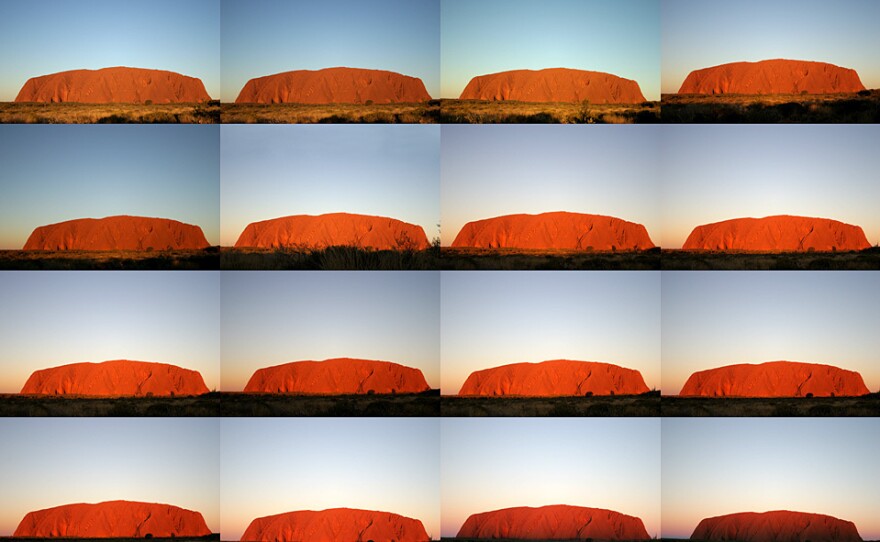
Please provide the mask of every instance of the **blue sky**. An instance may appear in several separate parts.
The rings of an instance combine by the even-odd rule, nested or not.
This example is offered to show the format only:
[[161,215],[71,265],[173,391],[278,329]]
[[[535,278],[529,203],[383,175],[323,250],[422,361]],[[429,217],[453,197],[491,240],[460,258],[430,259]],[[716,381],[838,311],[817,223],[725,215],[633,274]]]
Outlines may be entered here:
[[227,125],[221,128],[221,198],[222,220],[221,245],[232,246],[249,222],[300,214],[314,215],[335,212],[346,212],[390,217],[422,226],[429,240],[438,236],[440,175],[440,127],[429,125],[388,126],[378,125],[347,126],[318,125],[249,126]]
[[86,271],[47,272],[36,271],[4,271],[0,283],[0,295],[4,309],[0,314],[0,393],[17,393],[34,370],[79,362],[98,362],[119,359],[167,363],[199,371],[209,389],[220,388],[220,273],[185,271],[144,272]]
[[439,272],[270,272],[222,272],[222,391],[241,391],[256,369],[289,362],[344,357],[389,361],[420,369],[431,387],[438,388],[440,381],[439,350],[440,276]]
[[880,125],[669,125],[663,127],[660,145],[660,188],[663,226],[659,238],[651,238],[663,248],[680,248],[695,226],[733,218],[760,217],[783,214],[828,218],[862,227],[871,245],[880,242],[880,183],[876,182],[880,164],[877,143],[880,138]]
[[346,67],[387,70],[422,79],[431,97],[438,98],[440,83],[440,25],[438,0],[330,0],[318,2],[306,0],[222,0],[222,47],[223,77],[222,102],[233,102],[248,79],[294,70],[313,70],[331,67]]
[[441,98],[458,98],[470,79],[476,76],[517,69],[569,68],[604,72],[637,81],[647,100],[660,100],[660,2],[656,0],[549,0],[541,2],[530,0],[441,0],[442,35],[441,40]]
[[245,419],[227,418],[222,421],[221,530],[222,540],[238,540],[253,518],[300,510],[321,510],[340,507],[391,512],[422,521],[427,533],[438,540],[440,529],[440,431],[438,419],[348,418],[259,418]]
[[219,126],[135,125],[0,125],[0,249],[21,249],[28,237],[36,227],[78,218],[98,218],[122,214],[173,219],[201,227],[209,243],[215,245],[219,243],[219,131]]
[[608,509],[642,518],[649,536],[660,535],[660,446],[661,420],[657,418],[626,419],[572,418],[441,418],[442,498],[442,537],[454,537],[469,515],[508,507],[562,504]]
[[506,126],[466,126],[444,125],[442,129],[441,215],[442,245],[449,246],[466,222],[508,214],[565,211],[612,216],[644,225],[656,245],[660,238],[659,177],[658,173],[660,132],[656,126],[594,126],[587,129],[575,126],[510,125]]
[[441,274],[441,361],[441,389],[443,394],[457,394],[469,374],[473,371],[518,362],[537,362],[556,359],[606,362],[640,371],[649,388],[660,387],[660,272],[586,272],[568,273],[537,271],[464,272],[446,271]]
[[662,392],[667,395],[677,394],[692,372],[739,363],[759,363],[769,361],[795,361],[827,364],[859,372],[872,392],[880,391],[880,361],[873,338],[880,327],[880,272],[803,272],[753,271],[749,272],[663,272],[662,283]]
[[873,0],[840,0],[833,2],[822,0],[803,0],[794,5],[789,0],[740,0],[733,2],[704,2],[696,0],[662,0],[662,93],[676,93],[690,71],[732,62],[766,60],[779,58],[827,62],[856,70],[866,88],[880,88],[880,34],[877,23],[880,18],[880,3]]
[[125,500],[169,504],[201,512],[211,532],[219,532],[220,526],[220,424],[217,419],[133,418],[5,418],[0,420],[0,484],[5,490],[0,493],[0,536],[10,536],[27,512],[67,504]]
[[880,421],[876,418],[809,418],[795,419],[773,418],[665,418],[662,422],[662,538],[688,538],[701,519],[738,512],[758,512],[786,510],[824,514],[854,522],[863,540],[880,540],[880,497],[877,490],[880,467],[875,455],[880,443]]
[[210,97],[217,99],[220,94],[220,6],[217,0],[154,0],[147,3],[110,0],[45,0],[38,2],[23,0],[3,0],[0,21],[0,49],[6,53],[0,57],[0,101],[13,101],[26,80],[32,77],[76,69],[95,69],[118,66],[168,70],[201,79]]

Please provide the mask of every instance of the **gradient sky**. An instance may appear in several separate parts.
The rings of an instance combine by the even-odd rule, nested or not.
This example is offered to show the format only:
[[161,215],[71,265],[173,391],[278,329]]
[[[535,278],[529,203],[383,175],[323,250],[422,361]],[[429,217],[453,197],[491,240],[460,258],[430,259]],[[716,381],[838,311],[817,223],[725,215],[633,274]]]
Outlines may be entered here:
[[26,80],[32,77],[76,69],[95,69],[120,66],[167,70],[202,79],[209,95],[216,100],[220,93],[220,6],[217,0],[156,0],[146,3],[111,0],[85,0],[74,2],[66,0],[47,0],[36,2],[25,0],[3,0],[3,15],[0,19],[0,49],[6,53],[0,57],[0,101],[13,101]]
[[233,102],[248,79],[294,70],[314,70],[331,67],[347,67],[387,70],[422,79],[431,97],[438,97],[440,85],[440,37],[439,0],[331,0],[319,2],[308,0],[222,0],[222,45],[223,79],[222,102]]
[[854,522],[863,540],[880,540],[880,494],[877,489],[880,478],[880,464],[876,459],[876,452],[880,445],[880,421],[876,418],[817,418],[795,419],[727,418],[706,419],[694,418],[668,418],[662,420],[662,538],[688,538],[701,519],[733,513],[786,510],[824,514]]
[[872,392],[880,391],[880,362],[875,339],[880,323],[880,272],[807,272],[749,271],[745,272],[662,272],[662,392],[667,395],[677,394],[692,372],[739,363],[759,363],[767,361],[795,361],[827,364],[859,372]]
[[562,419],[496,418],[441,418],[442,537],[454,537],[469,515],[508,507],[560,504],[608,509],[641,518],[650,536],[660,533],[660,419],[642,418],[589,419],[567,418]]
[[527,0],[441,0],[442,27],[441,32],[441,98],[458,98],[472,77],[516,69],[540,69],[561,67],[603,72],[635,80],[648,100],[660,100],[660,2],[655,0],[549,0],[542,2]]
[[99,218],[122,214],[173,219],[201,227],[209,243],[216,245],[219,241],[219,126],[136,125],[0,125],[0,249],[21,249],[35,227],[80,218]]
[[668,125],[663,127],[661,147],[661,183],[663,228],[659,239],[651,238],[665,248],[680,248],[695,226],[733,218],[766,216],[784,214],[829,218],[861,226],[872,245],[880,242],[880,185],[877,181],[880,161],[877,149],[880,127],[875,125]]
[[0,315],[0,393],[18,393],[33,371],[78,362],[97,362],[120,359],[168,363],[199,371],[209,389],[218,388],[220,379],[220,272],[142,272],[86,271],[46,272],[5,271],[0,282],[0,297],[4,308]]
[[441,273],[441,358],[442,362],[441,389],[443,394],[457,394],[469,374],[477,370],[519,362],[537,362],[556,359],[606,362],[640,371],[650,389],[660,384],[660,272],[607,272],[567,273],[538,271],[452,272]]
[[702,2],[698,0],[662,0],[662,93],[677,93],[686,76],[693,70],[739,61],[755,61],[781,58],[827,62],[856,70],[866,88],[880,88],[880,34],[877,23],[880,19],[880,3],[873,0],[841,0],[833,2],[822,0],[802,0],[795,7],[789,0],[740,0],[733,2]]
[[655,244],[660,240],[660,215],[657,165],[659,158],[660,130],[653,126],[596,126],[586,130],[576,126],[511,125],[507,126],[466,126],[444,125],[442,129],[441,236],[443,246],[450,245],[465,223],[501,215],[520,213],[534,214],[551,211],[565,211],[612,216],[644,225]]
[[222,220],[221,245],[232,246],[249,222],[300,214],[314,215],[335,212],[344,212],[390,217],[422,226],[429,240],[438,236],[440,173],[440,127],[428,125],[391,126],[373,125],[353,126],[307,125],[258,126],[224,125],[221,131],[221,198]]
[[123,500],[169,504],[200,512],[212,532],[219,532],[220,456],[220,425],[217,419],[177,418],[6,418],[0,421],[0,488],[0,536],[10,536],[27,512],[68,504]]
[[241,391],[256,369],[303,360],[320,360],[343,357],[389,361],[420,369],[431,387],[436,389],[440,383],[439,329],[440,272],[263,272],[247,271],[243,272],[224,272],[222,279],[222,391]]
[[222,421],[221,540],[238,540],[253,519],[297,510],[320,510],[342,507],[390,512],[421,520],[428,534],[440,538],[440,431],[438,419],[392,419],[363,418],[237,419],[227,418]]

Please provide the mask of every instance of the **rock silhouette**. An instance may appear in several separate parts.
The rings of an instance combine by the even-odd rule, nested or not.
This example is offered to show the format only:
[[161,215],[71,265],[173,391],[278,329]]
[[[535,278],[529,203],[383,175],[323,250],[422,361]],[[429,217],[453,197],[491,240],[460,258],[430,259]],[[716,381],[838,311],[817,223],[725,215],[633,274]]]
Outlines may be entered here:
[[20,394],[51,395],[118,396],[144,396],[199,395],[209,392],[200,373],[195,371],[168,364],[125,360],[114,360],[100,363],[77,363],[44,369],[33,372],[21,390]]
[[563,505],[552,505],[535,508],[529,507],[516,507],[470,515],[457,534],[457,538],[488,539],[545,540],[646,540],[650,538],[641,519],[609,510]]
[[736,62],[692,71],[685,80],[679,90],[679,94],[750,94],[754,95],[767,94],[820,94],[857,92],[865,89],[855,70],[837,66],[828,63],[796,60],[775,59],[755,62]]
[[607,73],[563,68],[550,68],[539,70],[516,70],[478,76],[471,79],[460,96],[460,100],[479,100],[502,101],[511,100],[527,102],[582,102],[587,100],[591,103],[603,104],[618,103],[632,104],[646,101],[637,82]]
[[698,226],[689,235],[682,248],[686,250],[733,250],[756,251],[841,251],[862,250],[871,246],[861,227],[829,219],[783,215],[760,218],[739,218]]
[[505,395],[524,396],[626,395],[642,394],[649,391],[639,371],[607,363],[563,360],[554,360],[537,363],[519,363],[501,366],[473,372],[468,376],[458,395],[465,396],[501,396]]
[[241,542],[331,542],[363,540],[410,542],[426,542],[430,540],[421,521],[388,512],[339,508],[320,511],[296,511],[254,519],[241,537]]
[[96,219],[90,218],[76,219],[38,227],[31,233],[22,250],[129,250],[133,251],[203,249],[209,245],[200,227],[169,219],[159,218],[128,216],[123,215]]
[[244,389],[245,393],[277,393],[334,395],[345,394],[362,394],[419,393],[430,389],[421,370],[390,362],[347,358],[336,358],[322,361],[300,361],[259,369],[252,375]]
[[248,247],[269,248],[300,248],[321,249],[333,246],[352,246],[382,250],[426,249],[429,245],[425,232],[421,227],[392,218],[344,213],[332,213],[321,215],[296,215],[272,219],[248,224],[235,244],[236,248]]
[[378,104],[423,102],[431,99],[422,81],[418,78],[382,70],[337,67],[317,70],[301,70],[285,72],[252,79],[247,82],[236,99],[236,103],[262,103],[267,104],[290,103],[315,104],[342,103],[365,104],[369,101]]
[[757,364],[739,364],[720,367],[694,373],[690,376],[679,394],[683,396],[738,397],[804,397],[810,394],[817,397],[840,396],[858,396],[868,394],[869,391],[859,373],[828,365],[785,361],[776,361]]
[[211,534],[201,513],[166,504],[134,502],[120,500],[90,504],[81,503],[64,505],[48,509],[29,512],[21,521],[14,533],[13,537],[56,538],[142,538],[199,537]]
[[155,104],[168,103],[197,103],[206,102],[210,99],[201,80],[170,71],[124,67],[112,67],[95,70],[84,69],[67,71],[31,78],[22,87],[15,100],[17,102],[69,102],[92,103],[143,103],[150,101]]
[[525,214],[506,215],[466,223],[452,243],[452,247],[594,250],[599,251],[624,250],[643,250],[655,247],[643,225],[608,216],[563,212],[549,212],[535,215]]
[[703,519],[698,525],[690,538],[694,540],[754,542],[862,542],[854,523],[826,515],[787,511],[771,511],[762,513],[738,513]]

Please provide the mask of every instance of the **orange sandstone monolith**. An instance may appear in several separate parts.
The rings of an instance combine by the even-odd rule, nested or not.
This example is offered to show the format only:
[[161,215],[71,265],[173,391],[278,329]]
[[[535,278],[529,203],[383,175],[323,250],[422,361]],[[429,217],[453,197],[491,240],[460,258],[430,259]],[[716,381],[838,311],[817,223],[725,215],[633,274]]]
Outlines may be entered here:
[[124,67],[112,67],[95,70],[84,69],[67,71],[30,78],[21,89],[16,98],[15,102],[56,102],[105,103],[144,103],[148,101],[156,104],[171,103],[197,103],[206,102],[210,99],[201,80],[170,71]]
[[452,247],[543,249],[593,250],[602,251],[620,250],[625,251],[650,249],[655,247],[643,225],[608,216],[563,212],[548,212],[535,215],[527,214],[506,215],[466,223],[452,243]]
[[786,361],[776,361],[757,364],[737,364],[710,369],[693,373],[688,379],[679,394],[680,396],[739,397],[805,397],[809,394],[818,397],[845,396],[859,396],[870,393],[859,373],[828,365]]
[[387,512],[341,508],[318,511],[295,511],[254,519],[241,537],[241,542],[297,542],[301,541],[318,542],[367,541],[428,542],[430,539],[421,521],[396,514]]
[[808,251],[854,251],[871,247],[861,227],[829,219],[784,215],[760,218],[739,218],[698,226],[689,235],[683,246],[683,250],[733,250],[775,252]]
[[852,69],[840,67],[829,63],[797,60],[774,59],[755,62],[735,62],[692,71],[685,80],[679,90],[679,94],[742,94],[751,95],[774,94],[820,94],[857,92],[865,89],[856,71]]
[[691,540],[756,542],[861,542],[862,538],[852,522],[821,514],[787,511],[772,511],[762,513],[746,512],[706,518],[700,522],[691,536]]
[[378,104],[423,102],[431,99],[421,79],[389,71],[341,67],[316,70],[299,70],[280,73],[252,79],[247,82],[236,99],[236,103],[258,103],[269,104],[288,103],[319,104],[340,103],[363,104],[370,102]]
[[457,534],[457,538],[480,539],[543,540],[646,540],[650,538],[640,518],[609,510],[565,505],[552,505],[535,508],[529,507],[516,507],[470,515]]
[[517,363],[476,371],[470,374],[459,392],[460,396],[545,396],[624,395],[634,395],[644,393],[649,391],[639,371],[607,363],[582,361],[560,360],[552,360],[538,363]]
[[363,394],[420,393],[430,389],[421,370],[394,363],[385,361],[344,358],[336,358],[322,361],[298,361],[259,369],[252,375],[244,389],[245,393],[276,393],[332,395],[351,394]]
[[147,396],[198,395],[210,392],[199,372],[164,363],[123,360],[115,360],[98,363],[76,363],[39,370],[32,373],[21,390],[20,394],[47,395],[122,396]]
[[93,250],[97,251],[124,250],[134,251],[203,249],[209,246],[201,227],[169,219],[120,215],[97,219],[91,218],[77,219],[38,227],[31,233],[22,250]]
[[645,99],[636,81],[622,78],[608,73],[564,68],[551,68],[539,70],[514,70],[473,77],[460,95],[460,100],[479,100],[502,101],[510,100],[526,102],[564,102],[577,103],[585,101],[600,104],[631,104],[644,102]]
[[165,504],[124,501],[120,500],[91,504],[81,503],[65,505],[27,513],[14,532],[13,537],[44,538],[146,538],[199,537],[211,534],[201,513]]

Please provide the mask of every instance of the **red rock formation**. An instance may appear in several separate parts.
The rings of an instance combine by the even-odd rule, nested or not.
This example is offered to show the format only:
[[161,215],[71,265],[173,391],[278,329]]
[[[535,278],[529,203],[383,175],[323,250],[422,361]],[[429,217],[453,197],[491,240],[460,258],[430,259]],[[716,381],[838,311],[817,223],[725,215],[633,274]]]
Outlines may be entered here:
[[143,251],[152,249],[163,250],[203,249],[209,245],[200,227],[169,219],[159,218],[128,216],[123,215],[95,219],[91,218],[77,219],[38,227],[33,231],[24,245],[23,250],[122,250]]
[[380,250],[425,249],[429,246],[425,231],[419,226],[391,218],[343,213],[333,213],[321,215],[298,215],[278,218],[251,223],[246,227],[235,244],[236,248],[248,247],[271,248],[300,248],[321,249],[332,246],[352,246]]
[[643,250],[655,247],[643,225],[622,220],[614,217],[565,212],[549,212],[535,215],[525,214],[506,215],[467,223],[458,234],[451,247],[511,248],[530,249],[561,249],[606,251],[615,250]]
[[517,507],[470,515],[458,533],[456,538],[491,539],[542,540],[646,540],[650,538],[641,519],[609,510],[563,505],[552,505],[535,508],[527,507]]
[[201,80],[170,71],[123,67],[113,67],[94,70],[73,70],[31,78],[26,82],[15,99],[16,102],[69,102],[92,103],[144,103],[149,100],[153,103],[181,103],[206,102],[210,99]]
[[24,517],[13,534],[14,537],[53,538],[144,538],[149,536],[166,538],[173,537],[197,537],[211,534],[201,513],[166,504],[120,501],[110,501],[94,504],[77,503],[30,512]]
[[241,538],[241,542],[297,542],[301,541],[318,542],[368,541],[426,542],[430,540],[421,521],[387,512],[339,508],[320,511],[296,511],[254,519]]
[[649,391],[639,371],[607,363],[563,360],[554,360],[537,363],[516,363],[473,372],[469,375],[458,395],[467,396],[501,396],[505,395],[524,396],[582,396],[589,393],[593,395],[632,395],[644,393]]
[[602,104],[615,103],[640,103],[646,101],[637,82],[606,73],[562,68],[553,68],[540,70],[515,70],[473,77],[460,96],[460,100],[490,100],[494,101],[511,100],[527,102],[580,102],[587,100],[592,103]]
[[378,104],[423,102],[431,99],[421,79],[389,71],[340,67],[317,70],[297,70],[252,79],[247,82],[236,99],[236,103],[293,103],[312,104],[345,103],[364,104],[369,101]]
[[825,515],[790,511],[773,511],[761,513],[738,513],[703,519],[699,524],[690,538],[694,540],[757,542],[862,542],[854,523]]
[[337,358],[323,361],[300,361],[259,369],[251,376],[243,392],[262,393],[320,394],[332,395],[347,394],[366,394],[372,392],[379,394],[402,393],[419,393],[430,389],[420,369],[408,367],[391,362],[344,358]]
[[683,396],[740,397],[804,397],[810,394],[817,397],[828,396],[858,396],[868,394],[869,391],[859,373],[828,365],[783,361],[777,361],[758,364],[739,364],[721,367],[693,373],[688,379],[679,395]]
[[76,363],[35,371],[29,378],[22,389],[20,394],[53,395],[118,396],[146,396],[197,395],[209,392],[199,372],[172,365],[161,363],[121,360],[115,360],[98,363]]
[[855,70],[841,67],[822,62],[775,59],[756,62],[736,62],[693,71],[687,77],[679,90],[679,94],[800,94],[805,92],[811,94],[845,93],[856,92],[865,89]]
[[780,252],[785,251],[841,251],[862,250],[871,246],[861,227],[829,219],[783,215],[760,218],[741,218],[703,225],[696,227],[688,237],[682,248],[686,250],[732,250]]

